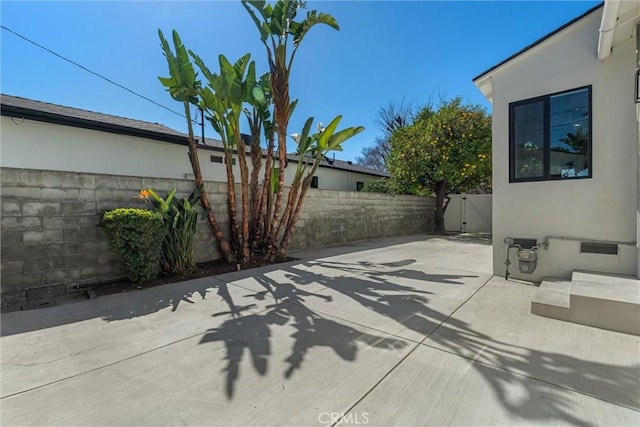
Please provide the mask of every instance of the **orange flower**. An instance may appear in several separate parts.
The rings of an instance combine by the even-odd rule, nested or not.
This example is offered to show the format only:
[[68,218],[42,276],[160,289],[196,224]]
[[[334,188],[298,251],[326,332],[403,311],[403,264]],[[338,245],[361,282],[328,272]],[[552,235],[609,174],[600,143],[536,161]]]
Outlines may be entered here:
[[138,197],[142,199],[148,199],[150,195],[150,193],[148,189],[144,189],[140,190]]

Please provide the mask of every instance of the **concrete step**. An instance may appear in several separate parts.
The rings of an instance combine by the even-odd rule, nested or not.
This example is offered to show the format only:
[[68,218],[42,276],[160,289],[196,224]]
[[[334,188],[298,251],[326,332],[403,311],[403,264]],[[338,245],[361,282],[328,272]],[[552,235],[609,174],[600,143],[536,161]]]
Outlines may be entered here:
[[551,278],[546,278],[540,285],[531,302],[531,313],[541,316],[567,321],[570,319],[570,298],[571,282],[565,279]]
[[572,276],[572,282],[570,296],[570,321],[572,322],[635,335],[640,335],[640,280],[634,277],[581,271],[575,271]]

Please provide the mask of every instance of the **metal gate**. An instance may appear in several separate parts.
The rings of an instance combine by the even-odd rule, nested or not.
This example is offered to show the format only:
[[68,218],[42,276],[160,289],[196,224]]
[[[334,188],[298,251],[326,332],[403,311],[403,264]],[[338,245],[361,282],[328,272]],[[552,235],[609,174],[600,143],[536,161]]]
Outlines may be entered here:
[[492,233],[492,194],[453,194],[445,213],[445,227],[447,231],[462,232],[481,232]]

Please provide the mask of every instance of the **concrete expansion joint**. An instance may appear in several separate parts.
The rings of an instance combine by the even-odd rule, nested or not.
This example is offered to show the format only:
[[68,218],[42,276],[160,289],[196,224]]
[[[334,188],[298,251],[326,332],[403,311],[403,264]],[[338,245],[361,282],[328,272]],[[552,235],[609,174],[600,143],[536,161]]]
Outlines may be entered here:
[[91,369],[53,381],[38,386],[23,390],[0,397],[0,401],[47,387],[59,383],[63,382],[85,375],[126,362],[162,349],[198,336],[204,335],[207,330],[202,330],[197,333],[173,341],[165,344],[142,352],[104,365]]
[[632,410],[636,412],[640,413],[640,410],[632,406],[630,406],[613,401],[601,398],[596,395],[581,391],[577,389],[565,386],[559,385],[555,383],[516,371],[508,369],[492,363],[483,361],[477,359],[480,354],[477,354],[473,357],[465,356],[461,354],[425,343],[420,343],[420,345],[467,360],[471,363],[476,363],[496,369],[510,374],[540,382],[552,387],[566,391],[574,392],[588,397],[620,407]]
[[[110,363],[53,381],[34,387],[0,397],[0,401],[6,399],[50,386],[62,382],[108,368],[119,364],[157,351],[196,337],[203,336],[207,333],[208,329],[204,329],[197,332],[165,344],[139,353]],[[236,284],[228,283],[216,278],[211,278],[216,282],[241,288],[247,290],[251,290]],[[229,339],[243,345],[247,345],[249,344],[235,337],[230,336]],[[253,314],[260,314],[272,309],[268,307]]]
[[345,411],[343,416],[337,422],[333,423],[331,427],[335,427],[348,414],[361,402],[369,395],[394,371],[401,365],[419,348],[424,345],[424,342],[429,338],[462,307],[477,294],[482,290],[493,277],[491,276],[486,279],[482,285],[477,289],[457,307],[418,343],[402,358],[366,392],[353,404]]

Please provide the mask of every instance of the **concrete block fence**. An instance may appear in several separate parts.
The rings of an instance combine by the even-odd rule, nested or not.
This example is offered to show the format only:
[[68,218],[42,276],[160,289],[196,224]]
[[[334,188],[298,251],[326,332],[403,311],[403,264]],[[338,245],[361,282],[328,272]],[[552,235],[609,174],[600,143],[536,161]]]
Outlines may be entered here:
[[[1,222],[0,251],[2,304],[3,309],[27,308],[64,295],[72,289],[73,285],[104,282],[122,277],[124,273],[110,251],[102,229],[97,226],[101,212],[118,207],[145,207],[144,202],[136,198],[140,189],[150,187],[162,194],[176,187],[180,196],[188,194],[193,188],[193,181],[22,169],[2,168],[0,189],[1,207]],[[380,237],[430,232],[433,228],[432,219],[433,200],[429,198],[326,190],[310,190],[290,249],[312,248]],[[199,262],[219,259],[217,246],[206,220],[198,224],[196,240],[197,257]],[[226,182],[209,182],[207,188],[223,228],[228,220],[226,213]]]

